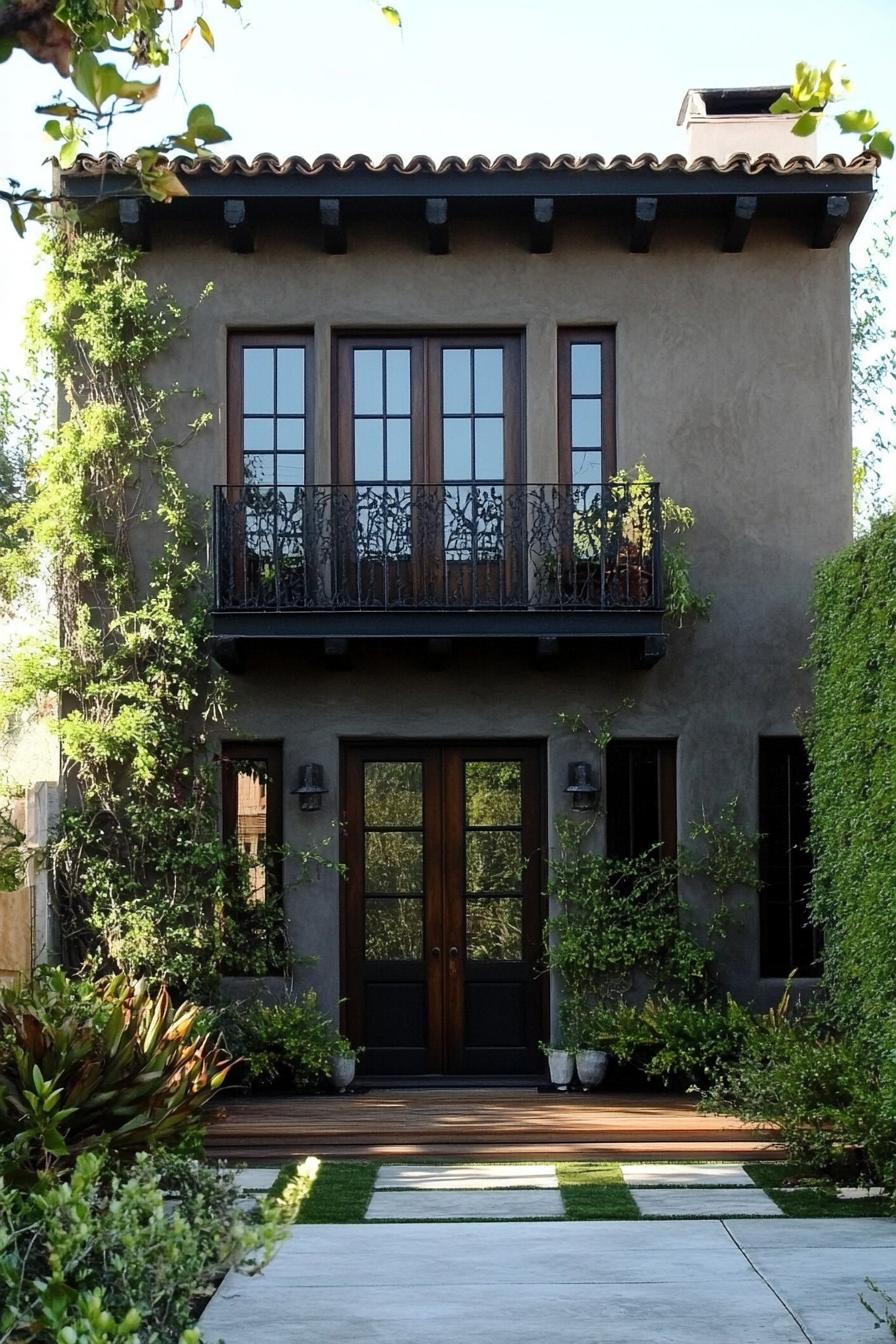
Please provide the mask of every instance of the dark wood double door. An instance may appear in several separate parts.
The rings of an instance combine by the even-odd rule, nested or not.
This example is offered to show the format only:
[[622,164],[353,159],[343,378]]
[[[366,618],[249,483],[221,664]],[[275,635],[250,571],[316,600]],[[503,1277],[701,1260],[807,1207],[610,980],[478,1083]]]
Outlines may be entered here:
[[344,960],[347,1029],[353,1042],[365,1046],[361,1071],[374,1075],[535,1073],[539,1067],[538,1039],[543,1035],[545,979],[539,974],[542,944],[543,763],[541,749],[533,743],[352,744],[344,754]]

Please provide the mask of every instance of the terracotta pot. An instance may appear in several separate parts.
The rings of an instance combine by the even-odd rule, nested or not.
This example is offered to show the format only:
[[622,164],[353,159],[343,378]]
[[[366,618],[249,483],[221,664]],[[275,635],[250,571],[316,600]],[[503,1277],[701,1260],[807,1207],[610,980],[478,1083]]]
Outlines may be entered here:
[[579,1080],[584,1090],[588,1090],[599,1085],[603,1080],[607,1071],[609,1060],[609,1056],[607,1052],[595,1049],[578,1050],[575,1057],[576,1070]]

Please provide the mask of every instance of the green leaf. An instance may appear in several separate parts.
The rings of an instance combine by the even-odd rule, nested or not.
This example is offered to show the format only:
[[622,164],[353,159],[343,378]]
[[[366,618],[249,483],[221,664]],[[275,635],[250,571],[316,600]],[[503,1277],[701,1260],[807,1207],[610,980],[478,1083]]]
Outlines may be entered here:
[[214,114],[212,108],[206,104],[198,104],[193,107],[188,114],[187,121],[188,128],[194,131],[203,126],[214,126],[215,122]]
[[836,116],[835,120],[844,133],[865,133],[873,131],[878,124],[878,120],[870,110],[866,109],[847,111]]
[[142,105],[154,98],[158,92],[160,84],[160,78],[152,83],[148,83],[136,81],[123,81],[118,90],[116,96],[136,104]]
[[54,117],[64,117],[72,119],[79,115],[78,109],[74,104],[68,103],[55,103],[39,106],[35,109],[38,114]]
[[384,18],[391,24],[401,29],[402,23],[399,11],[394,6],[388,5],[381,5],[381,12]]
[[58,141],[63,138],[63,130],[58,120],[48,120],[44,126],[44,132],[51,140]]
[[222,0],[225,6],[234,10],[239,10],[241,7],[242,0]]
[[0,37],[0,64],[4,63],[11,56],[12,52],[15,48],[15,43],[11,37]]
[[817,113],[809,111],[804,113],[795,123],[792,129],[792,134],[802,137],[810,136],[816,130],[819,118]]
[[888,160],[894,158],[894,141],[891,131],[879,131],[873,135],[869,143],[868,148],[873,152]]
[[60,167],[64,169],[70,168],[76,160],[79,148],[79,142],[75,139],[65,141],[57,155]]
[[203,17],[199,16],[196,21],[199,30],[207,45],[213,50],[215,49],[215,43],[212,31],[208,23]]
[[21,211],[15,203],[11,202],[9,204],[11,221],[13,226],[19,237],[23,237],[25,232],[25,221]]
[[801,110],[799,106],[790,93],[783,93],[769,108],[770,113],[776,115],[786,114],[795,115]]

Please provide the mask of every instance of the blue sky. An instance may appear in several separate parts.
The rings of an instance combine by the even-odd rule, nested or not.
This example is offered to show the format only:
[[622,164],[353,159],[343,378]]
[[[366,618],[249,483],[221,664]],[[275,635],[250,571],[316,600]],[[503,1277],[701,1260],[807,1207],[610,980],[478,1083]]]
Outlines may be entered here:
[[[204,11],[216,35],[214,55],[195,37],[184,53],[179,69],[163,73],[163,94],[139,116],[122,118],[112,137],[115,148],[124,150],[182,126],[189,105],[206,100],[234,138],[222,152],[337,153],[460,155],[541,152],[659,153],[683,150],[683,133],[675,124],[683,92],[691,86],[787,82],[798,58],[822,65],[835,58],[846,62],[855,87],[855,103],[872,107],[886,125],[896,128],[896,0],[756,0],[737,6],[718,0],[647,0],[625,6],[603,0],[399,0],[405,26],[401,34],[384,22],[370,0],[245,0],[241,16],[207,0]],[[29,185],[48,180],[39,164],[48,152],[38,118],[28,115],[28,105],[54,96],[59,77],[17,52],[0,71],[0,116],[4,127],[0,169]],[[0,362],[17,365],[21,310],[36,285],[32,245],[20,243],[0,219]],[[883,172],[883,204],[896,200],[896,162]],[[832,129],[821,143],[826,149],[852,149]]]

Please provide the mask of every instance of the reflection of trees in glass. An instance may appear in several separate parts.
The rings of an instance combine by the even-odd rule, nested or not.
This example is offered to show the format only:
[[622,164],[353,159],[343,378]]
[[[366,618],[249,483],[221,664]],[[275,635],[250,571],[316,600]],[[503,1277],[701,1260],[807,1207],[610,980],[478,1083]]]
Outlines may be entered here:
[[422,763],[418,761],[366,762],[364,769],[365,825],[370,826],[397,826],[416,827],[422,825]]
[[466,822],[468,826],[514,826],[520,824],[521,764],[517,761],[467,761],[465,767]]
[[522,959],[522,902],[521,898],[477,899],[468,899],[466,907],[466,955],[468,960],[518,961]]
[[365,892],[370,893],[397,894],[421,892],[423,883],[423,838],[421,832],[407,831],[370,831],[365,834]]
[[421,960],[423,955],[423,903],[421,898],[375,898],[365,900],[365,957],[368,961],[391,960]]
[[226,762],[233,774],[232,786],[236,791],[235,817],[236,821],[235,841],[248,860],[248,876],[250,896],[253,901],[263,902],[267,895],[268,876],[264,852],[267,835],[267,762],[263,759],[231,759]]
[[520,891],[524,864],[521,848],[521,833],[517,830],[468,830],[466,834],[466,890],[470,892],[510,893]]

